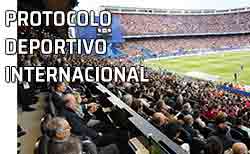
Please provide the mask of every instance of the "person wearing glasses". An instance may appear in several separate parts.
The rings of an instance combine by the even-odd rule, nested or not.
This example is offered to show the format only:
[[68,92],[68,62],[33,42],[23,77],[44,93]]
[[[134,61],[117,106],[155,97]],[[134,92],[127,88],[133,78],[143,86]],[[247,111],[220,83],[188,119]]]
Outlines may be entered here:
[[106,146],[102,147],[98,147],[89,139],[85,138],[85,139],[81,138],[81,139],[77,136],[71,134],[71,127],[68,122],[64,118],[60,117],[55,117],[48,121],[47,125],[48,133],[49,138],[50,136],[50,141],[48,147],[48,154],[59,154],[57,153],[64,154],[81,154],[85,153],[90,154],[119,154],[119,151],[117,147],[113,144]]

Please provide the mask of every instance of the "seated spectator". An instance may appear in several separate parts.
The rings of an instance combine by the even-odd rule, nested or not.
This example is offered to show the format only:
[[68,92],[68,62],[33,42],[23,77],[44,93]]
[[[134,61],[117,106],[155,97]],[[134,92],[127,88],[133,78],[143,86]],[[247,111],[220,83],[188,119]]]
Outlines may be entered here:
[[247,146],[243,143],[239,143],[241,142],[233,144],[232,148],[229,149],[224,152],[224,154],[249,154]]
[[168,116],[170,114],[168,112],[171,107],[165,104],[166,103],[162,100],[160,100],[156,103],[155,108],[155,109],[157,112],[161,112]]
[[62,118],[55,118],[48,121],[47,125],[49,137],[51,138],[51,142],[49,142],[48,149],[48,153],[51,154],[55,154],[60,153],[67,154],[71,153],[74,154],[78,154],[82,152],[82,148],[80,142],[80,141],[78,138],[71,135],[70,130],[71,128],[67,122],[67,121]]
[[216,136],[212,136],[208,138],[207,141],[207,145],[205,146],[204,153],[207,154],[223,154],[223,145],[220,139]]
[[171,97],[165,96],[163,99],[166,104],[172,108],[176,110],[179,110],[179,112],[182,108],[183,104],[180,103],[182,102],[177,102],[175,101],[175,97]]
[[248,150],[247,146],[243,143],[235,143],[234,145],[233,143],[232,150],[232,154],[248,154]]
[[65,100],[65,106],[62,110],[61,115],[65,117],[66,119],[70,124],[72,128],[71,132],[72,131],[75,134],[81,136],[87,136],[91,138],[94,138],[98,136],[98,133],[94,130],[87,127],[87,125],[86,125],[90,118],[90,117],[85,116],[82,112],[79,112],[79,107],[75,101],[74,103],[74,97],[75,96],[71,97],[73,95],[66,95]]
[[222,113],[220,114],[218,114],[215,120],[215,125],[216,123],[215,129],[216,130],[212,132],[211,131],[210,136],[217,136],[223,144],[224,151],[228,149],[232,146],[235,141],[231,136],[229,132],[229,127],[226,123],[226,118],[224,114]]
[[243,124],[242,126],[242,120],[241,119],[237,119],[236,121],[236,125],[235,125],[234,129],[241,133],[244,137],[245,138],[249,138],[248,133],[244,130],[242,128]]
[[97,111],[97,107],[95,103],[86,104],[84,105],[80,105],[75,98],[75,96],[71,94],[66,94],[64,97],[65,106],[72,109],[77,115],[83,119],[83,121],[86,121],[86,125],[89,127],[92,127],[100,123],[100,120],[96,120],[96,117],[92,114]]
[[189,103],[185,103],[183,106],[183,109],[182,114],[186,115],[191,114],[192,114],[192,108],[190,104]]
[[82,148],[80,142],[80,140],[76,138],[70,137],[72,138],[70,138],[65,142],[59,143],[61,144],[53,143],[55,142],[50,143],[49,148],[49,152],[47,153],[52,154],[59,154],[57,153],[64,154],[78,154],[82,153]]
[[49,143],[48,148],[48,153],[51,154],[79,154],[83,152],[86,152],[90,154],[103,154],[107,153],[114,154],[119,154],[119,151],[115,145],[112,145],[100,148],[97,148],[95,144],[89,140],[81,141],[78,137],[74,136],[70,133],[71,128],[69,124],[65,119],[58,117],[56,117],[47,122],[47,127],[49,132],[48,133],[51,140]]
[[184,117],[184,123],[183,128],[188,132],[189,132],[192,137],[193,137],[197,136],[197,134],[193,127],[193,123],[194,121],[192,116],[191,115],[187,115],[185,116]]
[[125,103],[129,106],[131,106],[131,105],[133,101],[133,96],[130,94],[126,94],[124,95],[123,95],[122,99],[124,103]]
[[173,139],[174,142],[180,145],[184,144],[185,143],[191,144],[192,142],[192,137],[189,132],[188,132],[183,128],[178,128],[176,131],[175,137]]
[[200,118],[200,114],[199,111],[195,110],[193,114],[194,122],[197,127],[198,128],[202,128],[206,127],[206,123]]
[[81,96],[79,92],[74,92],[73,90],[72,94],[73,94],[75,98],[77,103],[79,104],[83,103],[81,102],[83,101]]
[[176,138],[177,130],[182,128],[182,124],[177,120],[175,119],[171,119],[170,121],[169,119],[168,125],[167,123],[165,133],[170,139],[174,139],[175,136]]
[[[116,143],[117,140],[121,140],[117,138],[121,138],[125,140],[125,137],[123,138],[120,136],[118,137],[116,134],[119,131],[114,128],[110,128],[110,126],[101,123],[102,127],[96,127],[100,124],[94,120],[93,118],[91,122],[90,120],[93,116],[86,114],[86,115],[81,112],[79,112],[78,104],[76,103],[75,98],[73,95],[66,95],[66,99],[67,97],[71,100],[66,100],[65,104],[65,108],[62,110],[61,115],[66,118],[66,119],[69,123],[71,127],[71,132],[79,136],[88,137],[92,139],[94,143],[98,146],[104,146]],[[87,111],[92,112],[92,113],[96,111],[96,109],[93,104],[89,104],[91,108]],[[88,127],[88,122],[91,127]],[[107,128],[104,127],[109,127]]]
[[212,128],[207,127],[206,123],[201,119],[200,114],[198,110],[195,110],[193,114],[194,120],[194,122],[193,127],[198,130],[199,130],[200,134],[201,133],[206,139],[207,137],[213,130]]
[[63,100],[65,89],[66,91],[66,87],[64,83],[62,82],[57,82],[59,83],[54,83],[53,87],[52,96],[52,100],[58,112],[59,112],[63,109],[64,105],[64,100]]
[[185,151],[186,151],[187,154],[190,154],[190,145],[187,143],[183,143],[182,145],[181,143],[181,148]]
[[218,109],[219,111],[218,106],[219,105],[213,104],[212,104],[208,106],[208,110],[205,114],[205,116],[209,119],[214,119],[218,114]]
[[[149,105],[147,101],[143,99],[134,99],[133,102],[132,102],[130,107],[136,112],[140,115],[146,119],[150,116],[148,114],[150,113],[151,111],[149,107]],[[154,112],[153,110],[152,112]],[[147,114],[145,113],[149,113]]]
[[142,112],[143,108],[143,105],[140,99],[135,99],[132,103],[130,107],[135,111],[138,113],[138,112]]
[[176,99],[176,104],[183,104],[184,100],[183,96],[181,95],[183,94],[179,94],[177,98]]
[[152,121],[153,125],[154,125],[160,129],[164,134],[166,130],[165,129],[165,128],[168,122],[168,118],[162,113],[161,112],[158,112],[154,113],[152,117]]

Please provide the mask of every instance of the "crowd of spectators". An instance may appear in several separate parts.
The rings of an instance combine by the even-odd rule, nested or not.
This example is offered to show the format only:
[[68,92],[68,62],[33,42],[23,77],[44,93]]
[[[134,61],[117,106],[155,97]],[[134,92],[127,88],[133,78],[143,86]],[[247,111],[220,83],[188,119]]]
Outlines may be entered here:
[[[55,108],[55,112],[52,119],[46,120],[45,132],[44,130],[45,135],[49,137],[48,154],[54,154],[58,153],[65,154],[77,154],[85,152],[89,154],[117,154],[126,152],[128,142],[127,135],[127,131],[116,128],[107,122],[101,120],[94,114],[97,114],[101,108],[93,99],[93,98],[82,91],[82,93],[72,89],[66,89],[71,86],[61,83],[55,83],[48,85],[48,83],[41,83],[39,84],[34,81],[32,76],[32,82],[28,83],[26,82],[18,83],[19,90],[18,88],[19,96],[19,103],[24,110],[25,111],[34,111],[34,108],[30,107],[33,94],[28,96],[31,92],[44,86],[50,89],[49,92],[51,96],[50,98]],[[43,55],[37,50],[34,55],[18,55],[18,66],[66,66],[81,65],[82,63],[81,59],[76,56],[50,55]],[[18,34],[20,38],[41,38],[39,39],[48,38],[53,39],[58,38],[58,35],[43,28],[21,27]],[[47,103],[45,110],[46,112],[51,113],[50,107]],[[24,93],[28,95],[23,95]]]
[[250,18],[250,12],[244,12],[242,13],[235,13],[215,15],[163,15],[141,14],[115,14],[120,18],[122,27],[125,35],[132,35],[153,34],[181,34],[204,33],[214,33],[237,32],[245,32],[250,30],[250,26],[249,22]]
[[[143,117],[151,122],[156,127],[177,144],[187,151],[192,154],[201,153],[210,154],[221,153],[240,154],[246,154],[250,147],[249,143],[250,129],[250,99],[245,97],[218,90],[211,82],[183,78],[173,74],[158,72],[146,68],[146,77],[150,79],[148,83],[122,82],[101,83],[104,85],[125,103]],[[52,146],[51,154],[59,152],[62,153],[68,150],[75,150],[74,152],[79,153],[77,150],[87,149],[90,153],[126,153],[125,147],[127,142],[126,135],[126,131],[115,128],[97,118],[95,114],[101,106],[91,98],[94,96],[86,97],[87,88],[80,94],[75,90],[78,84],[70,83],[65,86],[66,83],[55,83],[50,86],[52,99],[57,111],[57,117],[51,119],[47,124],[48,134],[51,139],[50,146]],[[58,55],[42,55],[37,50],[34,55],[19,55],[18,60],[18,66],[98,66],[100,67],[107,66],[129,67],[135,64],[104,58],[99,58],[94,56]],[[43,29],[38,29],[27,27],[19,29],[19,35],[23,38],[58,38],[55,34]],[[29,83],[34,89],[38,88],[37,83]],[[20,102],[22,105],[25,101]]]
[[[249,104],[249,98],[232,94],[222,91],[216,89],[213,84],[205,81],[187,80],[171,74],[163,74],[149,70],[147,70],[147,75],[150,79],[150,82],[146,83],[103,83],[109,89],[139,114],[150,121],[171,139],[185,148],[184,143],[188,143],[190,147],[189,151],[192,153],[199,153],[201,149],[210,151],[218,147],[209,147],[209,143],[210,139],[217,138],[218,142],[222,145],[221,152],[226,151],[228,152],[234,143],[243,142],[249,146],[249,115],[250,111]],[[88,63],[95,64],[99,66],[105,66],[110,65],[111,62],[107,60],[97,61],[87,59]],[[124,65],[119,62],[112,62],[112,64],[117,66]]]
[[173,52],[178,50],[191,51],[189,50],[200,49],[210,49],[231,48],[235,48],[246,47],[250,45],[250,35],[239,35],[231,36],[233,35],[229,35],[227,36],[215,36],[193,37],[184,37],[166,38],[162,38],[140,39],[136,39],[126,40],[126,42],[122,44],[121,49],[126,52],[130,55],[136,55],[141,52],[139,51],[141,50],[137,51],[136,49],[130,47],[136,46],[134,47],[142,47],[150,50],[155,53],[162,53]]

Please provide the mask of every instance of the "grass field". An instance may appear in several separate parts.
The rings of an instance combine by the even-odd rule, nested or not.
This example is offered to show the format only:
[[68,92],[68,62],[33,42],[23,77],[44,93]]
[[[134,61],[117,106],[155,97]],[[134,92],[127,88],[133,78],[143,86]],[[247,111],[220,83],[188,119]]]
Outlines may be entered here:
[[145,62],[146,65],[150,67],[167,69],[178,73],[185,74],[189,72],[195,72],[193,71],[205,73],[211,75],[218,76],[224,80],[227,81],[233,81],[234,77],[233,76],[234,72],[239,72],[240,70],[240,66],[244,64],[244,70],[240,73],[238,81],[243,84],[248,85],[250,85],[250,52],[245,51],[243,52],[232,52],[213,54],[200,56],[180,57],[172,59],[165,59],[149,61]]

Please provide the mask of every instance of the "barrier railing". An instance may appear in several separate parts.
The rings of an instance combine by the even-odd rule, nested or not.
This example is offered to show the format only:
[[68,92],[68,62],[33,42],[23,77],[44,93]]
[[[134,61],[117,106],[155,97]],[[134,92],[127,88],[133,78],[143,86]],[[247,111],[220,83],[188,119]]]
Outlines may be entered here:
[[224,86],[217,86],[218,89],[223,89],[221,90],[227,91],[231,93],[238,94],[246,97],[250,97],[250,92],[243,91],[241,90],[226,86],[222,85]]
[[183,149],[171,140],[160,131],[151,124],[149,122],[139,115],[127,105],[123,102],[116,96],[100,83],[97,83],[97,84],[96,88],[109,97],[107,99],[115,106],[123,110],[125,110],[131,115],[128,119],[136,128],[142,132],[145,137],[150,137],[147,139],[151,140],[159,146],[159,147],[165,152],[160,154],[187,154]]

